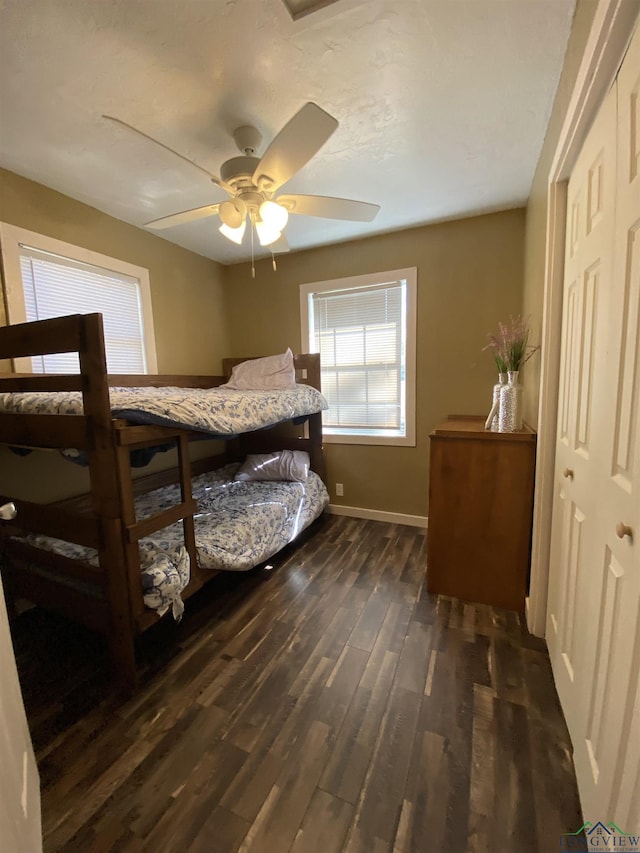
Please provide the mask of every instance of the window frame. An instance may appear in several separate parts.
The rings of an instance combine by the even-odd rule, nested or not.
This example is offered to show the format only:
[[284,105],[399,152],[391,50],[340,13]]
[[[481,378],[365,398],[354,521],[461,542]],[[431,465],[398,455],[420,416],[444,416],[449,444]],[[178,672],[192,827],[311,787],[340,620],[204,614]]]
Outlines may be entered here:
[[309,326],[309,300],[312,294],[321,292],[347,290],[370,287],[401,280],[406,283],[406,324],[405,333],[406,339],[405,362],[405,436],[370,435],[356,432],[336,434],[323,430],[324,443],[374,445],[407,446],[416,447],[416,343],[417,321],[417,267],[406,268],[301,284],[300,289],[300,313],[303,348],[311,349],[311,330]]
[[[20,265],[20,249],[23,245],[82,263],[95,266],[137,279],[139,283],[146,370],[146,374],[157,374],[157,360],[149,275],[148,269],[121,260],[0,221],[0,256],[2,260],[6,317],[8,325],[27,322],[23,283]],[[14,358],[14,371],[29,373],[33,371],[31,357]]]

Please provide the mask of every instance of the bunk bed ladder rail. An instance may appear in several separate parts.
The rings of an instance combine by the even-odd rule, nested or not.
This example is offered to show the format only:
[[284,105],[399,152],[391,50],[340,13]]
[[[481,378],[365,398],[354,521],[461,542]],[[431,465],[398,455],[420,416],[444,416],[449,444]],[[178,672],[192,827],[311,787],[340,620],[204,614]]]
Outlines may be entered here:
[[[125,557],[128,569],[128,576],[134,610],[133,615],[139,629],[143,629],[158,618],[144,606],[141,590],[139,540],[182,519],[184,542],[189,555],[192,579],[197,571],[197,559],[195,539],[194,515],[197,510],[197,503],[192,496],[192,483],[188,444],[189,438],[187,431],[169,432],[166,427],[158,428],[151,426],[127,427],[125,423],[116,420],[113,425],[116,438],[116,454],[117,476],[122,512]],[[153,516],[140,520],[136,516],[134,498],[134,483],[131,474],[130,453],[131,449],[151,446],[172,439],[176,441],[179,461],[179,481],[181,493],[181,502]]]
[[[101,520],[102,544],[99,553],[99,563],[105,573],[107,598],[109,602],[111,629],[108,640],[118,674],[129,687],[137,684],[137,671],[135,653],[135,633],[132,617],[131,589],[124,576],[130,574],[123,546],[120,500],[107,371],[102,314],[87,314],[79,317],[81,332],[78,353],[83,384],[82,392],[84,412],[90,418],[93,444],[88,450],[92,509]],[[137,594],[142,600],[142,589]]]

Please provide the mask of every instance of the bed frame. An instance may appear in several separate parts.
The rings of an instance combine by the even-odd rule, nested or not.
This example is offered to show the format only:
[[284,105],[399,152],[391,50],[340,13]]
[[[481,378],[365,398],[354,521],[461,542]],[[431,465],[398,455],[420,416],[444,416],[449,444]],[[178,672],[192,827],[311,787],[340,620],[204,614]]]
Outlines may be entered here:
[[[76,448],[88,452],[89,495],[45,505],[0,494],[0,504],[13,501],[18,512],[14,521],[0,521],[0,540],[2,575],[10,611],[15,598],[24,598],[81,623],[107,637],[116,676],[131,688],[137,681],[135,638],[159,619],[156,613],[144,606],[138,540],[182,519],[185,545],[191,558],[191,581],[181,595],[186,600],[217,573],[197,566],[193,515],[196,509],[190,478],[241,458],[247,453],[289,448],[309,451],[312,469],[324,478],[321,413],[310,416],[305,427],[276,437],[276,429],[249,433],[226,443],[225,452],[191,464],[188,451],[194,432],[169,427],[131,425],[110,415],[109,386],[175,386],[201,388],[222,385],[234,365],[246,359],[224,359],[225,376],[107,375],[101,314],[70,316],[0,328],[0,360],[64,352],[78,352],[81,373],[72,375],[0,373],[0,392],[31,391],[82,391],[84,415],[0,414],[0,444],[38,448]],[[130,450],[174,442],[177,448],[178,464],[174,469],[134,479],[131,472]],[[40,549],[12,537],[25,532],[38,533],[96,549],[100,558],[97,567]],[[164,484],[180,482],[182,502],[151,517],[136,520],[134,496]],[[296,378],[320,389],[319,355],[295,356]],[[74,580],[74,587],[56,581],[52,576]]]

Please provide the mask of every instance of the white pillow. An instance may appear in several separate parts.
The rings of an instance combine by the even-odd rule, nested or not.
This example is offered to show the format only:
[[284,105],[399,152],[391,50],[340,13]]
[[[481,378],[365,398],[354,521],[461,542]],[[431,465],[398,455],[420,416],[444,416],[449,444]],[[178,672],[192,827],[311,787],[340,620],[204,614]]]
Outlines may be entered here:
[[286,352],[281,354],[245,361],[233,367],[230,379],[223,387],[235,390],[291,389],[296,388],[294,360],[292,351],[289,347]]
[[282,481],[303,482],[307,481],[310,463],[309,453],[303,451],[282,450],[278,452],[263,454],[249,454],[236,473],[233,480],[240,481]]

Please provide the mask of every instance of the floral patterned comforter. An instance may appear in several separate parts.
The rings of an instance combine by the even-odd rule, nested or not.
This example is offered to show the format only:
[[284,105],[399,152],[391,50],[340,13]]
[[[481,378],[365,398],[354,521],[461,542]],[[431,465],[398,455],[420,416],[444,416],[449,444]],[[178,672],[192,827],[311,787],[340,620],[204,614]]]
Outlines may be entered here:
[[[194,517],[196,542],[199,564],[202,568],[243,571],[258,565],[279,551],[320,515],[329,502],[329,496],[321,479],[311,471],[306,482],[236,482],[232,479],[239,465],[233,464],[193,478],[193,493],[198,503],[198,511]],[[144,604],[162,616],[170,607],[176,620],[181,617],[184,607],[180,594],[190,580],[189,558],[183,543],[182,522],[178,522],[140,541]],[[136,517],[141,519],[174,505],[181,500],[178,484],[153,491],[136,499]],[[43,536],[28,536],[28,541],[37,546],[69,557],[97,563],[97,552],[82,546]]]
[[[200,389],[171,387],[154,388],[150,387],[110,388],[111,414],[137,424],[152,424],[191,429],[214,436],[227,437],[273,425],[285,421],[300,418],[327,409],[328,405],[322,394],[311,386],[301,384],[290,390],[240,391],[223,388]],[[75,392],[17,392],[0,394],[0,412],[36,414],[83,414],[82,393]]]

